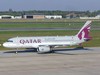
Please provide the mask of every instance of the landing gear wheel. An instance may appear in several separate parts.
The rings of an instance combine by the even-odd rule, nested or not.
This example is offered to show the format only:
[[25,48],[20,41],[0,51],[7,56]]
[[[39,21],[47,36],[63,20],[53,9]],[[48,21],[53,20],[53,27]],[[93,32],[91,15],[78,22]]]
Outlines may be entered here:
[[82,46],[78,46],[80,47],[76,47],[76,49],[84,49],[84,47]]

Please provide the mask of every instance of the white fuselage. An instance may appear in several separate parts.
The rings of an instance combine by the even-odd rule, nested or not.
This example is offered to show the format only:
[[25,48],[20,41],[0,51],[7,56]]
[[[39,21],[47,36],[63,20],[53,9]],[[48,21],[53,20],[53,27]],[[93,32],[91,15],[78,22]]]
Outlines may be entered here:
[[57,46],[64,45],[68,46],[77,45],[81,42],[76,38],[78,37],[72,36],[47,36],[45,37],[17,37],[9,39],[8,38],[8,42],[6,42],[2,45],[5,47],[10,48],[38,48],[40,46]]

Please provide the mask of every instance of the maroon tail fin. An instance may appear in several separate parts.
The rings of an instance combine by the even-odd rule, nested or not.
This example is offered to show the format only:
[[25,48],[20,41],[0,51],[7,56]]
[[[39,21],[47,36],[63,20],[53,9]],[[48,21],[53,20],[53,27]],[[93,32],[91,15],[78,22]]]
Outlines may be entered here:
[[87,41],[91,39],[91,37],[89,35],[90,30],[91,26],[91,22],[93,21],[87,21],[78,33],[77,35],[80,40],[82,40],[83,39]]

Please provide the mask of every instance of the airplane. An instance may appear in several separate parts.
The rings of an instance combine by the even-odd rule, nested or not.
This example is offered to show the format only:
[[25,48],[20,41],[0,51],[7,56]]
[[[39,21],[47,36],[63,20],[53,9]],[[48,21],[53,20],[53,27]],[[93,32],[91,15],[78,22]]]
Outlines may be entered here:
[[31,37],[16,37],[8,39],[8,41],[3,43],[3,46],[7,48],[16,48],[14,49],[23,48],[33,48],[37,50],[37,53],[46,53],[52,51],[51,47],[52,49],[52,47],[61,46],[68,46],[79,45],[83,43],[84,42],[91,40],[91,36],[90,38],[89,34],[91,26],[91,22],[93,21],[87,21],[77,34],[74,36],[37,36],[33,37],[35,36]]

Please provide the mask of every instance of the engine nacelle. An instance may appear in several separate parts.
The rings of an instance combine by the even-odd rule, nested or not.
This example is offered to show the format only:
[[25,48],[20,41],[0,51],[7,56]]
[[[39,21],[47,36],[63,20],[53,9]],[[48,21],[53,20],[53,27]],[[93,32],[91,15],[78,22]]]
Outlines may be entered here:
[[50,47],[48,46],[41,46],[37,49],[38,53],[46,53],[51,51]]

